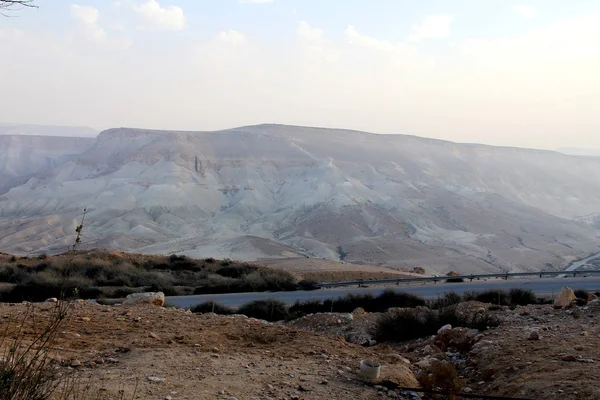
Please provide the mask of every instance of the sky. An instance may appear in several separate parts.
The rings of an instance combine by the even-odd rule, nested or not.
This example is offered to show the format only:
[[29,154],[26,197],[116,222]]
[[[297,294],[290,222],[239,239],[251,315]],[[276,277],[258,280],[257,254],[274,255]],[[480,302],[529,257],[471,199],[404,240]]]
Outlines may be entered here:
[[36,0],[38,8],[13,11],[10,18],[0,18],[0,122],[87,126],[100,130],[118,126],[186,130],[214,130],[261,123],[273,123],[355,129],[386,134],[403,133],[463,142],[555,149],[561,147],[600,148],[600,0],[226,0]]

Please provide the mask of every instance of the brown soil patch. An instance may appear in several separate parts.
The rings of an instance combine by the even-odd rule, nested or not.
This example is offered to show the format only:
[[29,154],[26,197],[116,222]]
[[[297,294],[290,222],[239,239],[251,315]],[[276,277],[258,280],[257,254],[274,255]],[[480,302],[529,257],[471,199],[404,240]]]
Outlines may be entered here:
[[412,273],[399,269],[341,262],[325,259],[301,258],[287,258],[283,259],[264,259],[256,262],[271,268],[285,270],[300,275],[305,279],[310,279],[321,282],[332,282],[361,279],[367,280],[378,279],[386,279],[416,277],[421,277],[425,276]]

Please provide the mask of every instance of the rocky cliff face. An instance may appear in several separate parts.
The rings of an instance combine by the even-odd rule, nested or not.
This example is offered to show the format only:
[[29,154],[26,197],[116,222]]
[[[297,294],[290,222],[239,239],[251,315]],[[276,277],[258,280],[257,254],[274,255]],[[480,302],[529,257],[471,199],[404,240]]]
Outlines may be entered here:
[[18,182],[0,197],[0,248],[7,252],[62,251],[73,242],[75,225],[84,207],[88,210],[83,246],[98,246],[153,253],[181,252],[200,257],[228,257],[248,260],[265,257],[309,256],[402,267],[420,265],[431,271],[466,271],[531,270],[566,264],[568,260],[597,250],[600,232],[579,220],[592,220],[600,211],[600,160],[544,151],[460,144],[402,135],[375,135],[362,132],[272,125],[263,125],[216,132],[170,132],[113,128],[100,134],[91,147],[83,148],[79,155],[39,170],[25,182]]

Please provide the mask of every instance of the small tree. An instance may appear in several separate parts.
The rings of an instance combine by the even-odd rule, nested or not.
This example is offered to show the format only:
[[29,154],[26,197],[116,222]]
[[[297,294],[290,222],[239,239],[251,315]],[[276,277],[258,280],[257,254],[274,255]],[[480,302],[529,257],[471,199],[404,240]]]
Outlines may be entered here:
[[37,5],[35,5],[34,0],[0,0],[0,15],[7,17],[11,16],[7,12],[15,11],[19,10],[25,7],[33,8],[37,8]]

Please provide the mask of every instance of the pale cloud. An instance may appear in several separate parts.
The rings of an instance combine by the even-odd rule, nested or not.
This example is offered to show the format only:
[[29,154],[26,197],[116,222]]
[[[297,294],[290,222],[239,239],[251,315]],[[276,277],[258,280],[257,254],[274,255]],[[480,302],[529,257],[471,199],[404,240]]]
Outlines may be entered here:
[[387,52],[391,52],[396,50],[400,47],[391,43],[391,42],[360,34],[355,28],[354,26],[350,25],[346,29],[345,33],[348,38],[350,43],[358,45],[375,49],[379,51]]
[[305,21],[301,21],[298,26],[297,31],[297,35],[303,48],[308,50],[319,59],[323,60],[329,63],[336,63],[339,59],[339,52],[334,48],[330,42],[325,40],[322,29],[313,27]]
[[148,0],[148,1],[139,5],[134,5],[133,10],[143,19],[144,23],[139,29],[158,30],[181,30],[185,28],[186,24],[185,16],[182,8],[175,6],[167,6],[163,7],[155,0]]
[[272,3],[275,1],[273,0],[239,0],[240,3],[251,4],[257,4]]
[[448,37],[451,30],[451,25],[455,16],[443,14],[439,14],[437,15],[432,15],[426,16],[422,22],[413,26],[411,33],[409,37],[409,41],[418,41],[424,39],[436,39]]
[[[381,61],[388,62],[397,67],[412,68],[417,66],[428,67],[431,61],[427,59],[418,57],[417,48],[404,42],[396,43],[359,33],[353,25],[349,25],[345,31],[345,34],[350,44],[358,48],[366,48],[377,52],[387,57]],[[367,57],[367,53],[362,55]]]
[[323,32],[321,29],[312,27],[305,21],[300,21],[297,31],[298,36],[304,39],[314,41],[318,41],[322,39]]
[[74,3],[71,7],[71,15],[76,19],[86,24],[93,25],[97,23],[99,15],[99,10],[91,6],[81,6]]
[[87,36],[91,39],[98,42],[104,42],[107,40],[108,36],[105,30],[98,25],[99,13],[98,9],[91,6],[81,6],[73,3],[70,10],[71,16],[79,22]]
[[100,14],[99,10],[90,6],[81,6],[76,4],[72,4],[70,10],[71,17],[78,22],[80,33],[75,37],[82,37],[88,40],[96,43],[108,49],[127,49],[133,45],[133,41],[131,38],[124,36],[115,36],[109,35],[105,29],[99,24]]
[[535,11],[536,12],[534,7],[529,5],[516,5],[511,8],[515,11],[513,12],[517,13],[521,18],[527,19],[531,18],[535,15]]
[[[292,42],[253,35],[230,20],[225,26],[241,30],[214,29],[205,40],[191,30],[156,41],[153,35],[138,35],[136,40],[145,44],[128,49],[127,62],[115,49],[121,42],[113,24],[123,23],[126,33],[137,25],[128,18],[137,17],[131,6],[148,0],[122,0],[122,10],[72,8],[72,24],[78,28],[69,36],[60,32],[28,30],[21,37],[3,26],[0,30],[1,58],[12,62],[0,64],[0,88],[11,96],[0,96],[0,120],[94,126],[100,129],[118,126],[142,126],[156,128],[210,130],[270,121],[292,124],[346,127],[386,133],[409,133],[470,142],[483,141],[494,144],[555,147],[589,143],[600,146],[597,111],[600,100],[600,80],[596,79],[600,63],[600,15],[592,14],[551,23],[512,30],[509,22],[517,17],[509,6],[504,6],[507,21],[506,38],[494,38],[471,30],[472,40],[458,42],[459,35],[449,36],[448,42],[457,41],[456,48],[445,46],[439,54],[435,47],[408,41],[408,30],[402,40],[376,35],[357,23],[339,34],[329,33],[327,25],[312,26],[307,22],[292,24]],[[158,0],[163,8],[169,4],[188,4],[171,0]],[[422,60],[437,55],[438,62],[430,66]],[[437,36],[421,28],[421,37]],[[31,72],[35,65],[45,65],[41,70]],[[106,35],[93,35],[104,30]]]
[[222,42],[227,43],[234,46],[240,46],[245,44],[246,43],[246,39],[245,35],[235,30],[230,30],[228,31],[224,31],[219,34],[219,38]]
[[18,38],[24,35],[24,31],[17,29],[6,29],[4,30],[0,29],[0,39],[9,39]]

